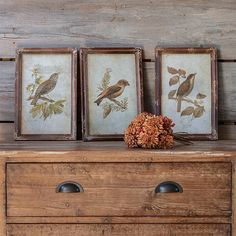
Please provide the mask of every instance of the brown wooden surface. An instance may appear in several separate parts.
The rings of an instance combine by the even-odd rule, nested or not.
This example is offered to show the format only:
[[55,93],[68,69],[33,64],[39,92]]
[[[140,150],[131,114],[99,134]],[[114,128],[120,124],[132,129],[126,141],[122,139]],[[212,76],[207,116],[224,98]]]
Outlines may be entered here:
[[8,162],[47,162],[51,163],[56,162],[61,163],[80,162],[78,163],[99,162],[101,163],[108,162],[120,163],[129,162],[153,163],[168,162],[229,162],[236,158],[236,148],[235,141],[231,140],[226,141],[204,142],[194,142],[193,145],[185,146],[178,143],[173,149],[167,150],[157,150],[133,149],[128,149],[124,142],[97,142],[85,143],[80,141],[72,142],[47,142],[43,141],[39,142],[20,142],[20,141],[8,143],[0,143],[0,158]]
[[233,160],[232,163],[232,210],[233,208],[232,217],[232,232],[233,234],[231,235],[235,236],[236,234],[236,183],[235,178],[236,180],[236,171],[235,173],[236,167],[236,160]]
[[217,224],[231,224],[232,222],[231,217],[221,217],[223,216],[215,217],[186,217],[164,217],[166,216],[158,217],[147,217],[149,216],[139,217],[136,216],[132,217],[81,217],[78,216],[74,217],[7,217],[7,224],[28,224],[26,223],[34,224],[64,224],[68,223],[72,224],[86,224],[90,223],[99,224],[125,224],[123,223],[132,224],[141,224],[139,223],[148,224],[152,223],[159,224],[164,224],[164,223],[168,224],[173,223],[186,224],[190,223],[192,224],[199,223],[203,223],[207,224],[212,223]]
[[[219,179],[221,175],[229,176],[228,167],[224,168],[220,168],[223,172],[220,173],[212,169],[212,164],[227,166],[231,164],[224,162],[234,161],[236,156],[236,148],[235,141],[195,142],[193,146],[185,146],[179,145],[172,150],[161,151],[157,150],[127,149],[123,142],[95,142],[91,143],[75,142],[15,142],[1,145],[0,157],[5,170],[4,162],[7,161],[17,166],[21,165],[25,162],[24,166],[30,165],[35,166],[42,166],[46,165],[38,162],[47,162],[46,166],[67,166],[70,168],[62,168],[61,172],[59,168],[49,168],[54,173],[54,177],[48,178],[46,185],[60,178],[59,173],[63,176],[67,176],[66,172],[71,172],[70,176],[75,177],[72,166],[77,162],[87,162],[83,163],[89,166],[98,165],[105,165],[97,162],[121,162],[120,164],[116,163],[105,163],[111,165],[139,165],[144,166],[144,170],[152,171],[152,166],[149,162],[165,162],[181,162],[179,163],[170,163],[167,165],[181,165],[186,161],[193,166],[201,164],[193,161],[199,160],[206,168],[206,172],[200,178],[206,180],[205,186],[213,179]],[[225,224],[235,222],[234,213],[232,218],[229,216],[196,217],[192,216],[186,217],[168,217],[164,216],[160,217],[111,217],[107,216],[101,217],[86,217],[82,216],[68,217],[9,217],[6,219],[8,223],[8,227],[16,226],[14,233],[19,232],[19,236],[27,233],[27,227],[42,227],[38,230],[43,235],[47,235],[43,228],[50,226],[59,226],[58,227],[80,223],[88,225],[87,223],[98,223],[102,228],[109,223],[122,225],[125,224],[144,224],[148,226],[152,223],[156,223],[160,226],[165,223],[177,225],[175,223],[191,225],[192,222],[194,226],[204,223],[204,227],[208,227],[212,224],[217,224],[219,228],[221,223]],[[120,168],[120,171],[107,172],[103,172],[101,180],[98,175],[94,176],[89,168],[90,182],[97,184],[97,182],[103,183],[107,182],[106,176],[110,179],[109,184],[115,186],[117,182],[108,176],[116,176],[121,175],[121,171],[126,173],[117,181],[121,181],[125,178],[125,174],[139,180],[138,183],[147,179],[149,180],[148,175],[141,179],[136,177],[140,175],[137,169],[131,168]],[[47,168],[41,168],[41,170],[36,171],[35,176],[44,175],[43,180],[46,177],[45,172]],[[32,181],[27,176],[25,171],[21,172],[20,179],[24,178],[28,184]],[[55,208],[60,211],[69,207],[69,201],[62,201],[65,205]],[[217,235],[217,231],[212,231],[208,228],[203,232],[207,235]],[[216,207],[221,207],[221,204],[214,204],[214,195],[205,202],[209,202]],[[190,179],[194,177],[186,172],[182,173],[183,178]],[[44,184],[40,177],[33,179],[38,183]],[[130,183],[133,187],[135,184],[130,180],[124,182],[123,186]],[[180,228],[177,235],[183,235],[184,229]],[[173,228],[169,229],[168,234],[173,235]],[[58,231],[52,227],[52,231],[58,235]],[[158,235],[154,229],[150,228],[154,235]],[[176,176],[177,172],[171,169],[171,173]],[[17,185],[18,190],[26,184]],[[159,229],[160,235],[162,235],[164,229]],[[102,168],[94,168],[101,173]],[[158,172],[158,177],[166,176]],[[198,235],[204,235],[202,231],[198,231]],[[222,181],[217,181],[216,185],[222,184]],[[29,171],[28,174],[33,174],[35,170]],[[233,180],[233,196],[235,183]],[[31,191],[32,193],[32,185],[28,185]],[[195,174],[195,180],[200,176]],[[221,230],[218,235],[224,235]],[[199,182],[193,181],[195,186]],[[37,235],[35,231],[30,231],[29,235],[33,232]],[[186,235],[193,234],[187,231]],[[235,224],[231,227],[235,230]],[[228,231],[226,235],[232,235]],[[138,161],[147,162],[142,164]],[[128,162],[139,162],[132,164]],[[236,210],[234,204],[232,209]],[[37,196],[38,199],[43,193]],[[225,200],[224,196],[220,201]],[[48,202],[49,197],[44,202]],[[190,202],[186,200],[186,205]],[[147,230],[147,235],[151,235]],[[203,163],[207,161],[212,163]],[[47,188],[48,191],[53,188]],[[36,162],[31,164],[28,162]],[[116,196],[120,197],[120,193]],[[134,235],[138,235],[136,231]],[[141,235],[145,235],[144,231]],[[123,203],[120,200],[119,204]],[[82,165],[78,163],[75,165]],[[195,173],[198,171],[194,169]],[[233,197],[233,204],[235,200]],[[56,205],[50,204],[54,207]]]
[[20,225],[16,224],[11,224],[7,226],[7,236],[69,236],[73,235],[78,236],[139,236],[143,235],[146,236],[167,236],[176,235],[187,236],[191,235],[196,236],[207,236],[211,235],[218,236],[231,236],[231,229],[229,224],[112,224],[114,225],[108,224],[104,225],[100,224],[60,224],[46,225],[36,224],[38,225],[30,224],[24,224]]
[[[165,163],[152,164],[130,163],[122,164],[114,163],[75,164],[77,163],[59,164],[7,164],[7,215],[10,216],[231,216],[231,163]],[[156,194],[155,189],[157,185],[166,181],[173,181],[181,185],[183,189],[183,193],[164,194]],[[66,181],[73,181],[79,183],[85,191],[81,193],[70,194],[56,193],[56,186]]]
[[213,157],[221,158],[222,156],[226,160],[235,157],[236,153],[236,140],[219,140],[217,141],[193,141],[191,145],[184,145],[176,142],[173,148],[169,149],[152,149],[132,148],[128,148],[124,141],[101,141],[94,142],[72,141],[66,142],[68,141],[20,141],[4,142],[0,143],[0,158],[6,158],[7,161],[15,161],[19,157],[21,161],[25,158],[31,158],[33,161],[40,157],[45,158],[45,160],[49,160],[53,158],[63,156],[65,160],[71,161],[76,158],[80,161],[94,161],[99,159],[114,162],[128,162],[133,160],[137,162],[142,157],[144,162],[149,162],[144,158],[151,157],[157,160],[163,157],[170,158],[166,161],[175,160],[182,158],[184,159],[188,158],[190,162],[196,160],[194,157],[199,157],[204,156],[206,161]]
[[3,160],[0,160],[0,235],[5,236],[6,234],[6,192],[5,183],[6,185],[5,176],[5,164]]

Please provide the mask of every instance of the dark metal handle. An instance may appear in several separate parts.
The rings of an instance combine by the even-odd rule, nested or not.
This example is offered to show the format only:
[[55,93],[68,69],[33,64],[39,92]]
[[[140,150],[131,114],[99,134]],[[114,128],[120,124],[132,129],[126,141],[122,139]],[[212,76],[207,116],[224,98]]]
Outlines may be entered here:
[[56,192],[59,193],[73,193],[84,192],[83,187],[78,183],[70,181],[66,181],[68,182],[64,182],[60,184],[56,187]]
[[181,185],[175,182],[169,181],[165,182],[163,182],[158,185],[155,189],[155,193],[182,193],[183,191],[183,189]]

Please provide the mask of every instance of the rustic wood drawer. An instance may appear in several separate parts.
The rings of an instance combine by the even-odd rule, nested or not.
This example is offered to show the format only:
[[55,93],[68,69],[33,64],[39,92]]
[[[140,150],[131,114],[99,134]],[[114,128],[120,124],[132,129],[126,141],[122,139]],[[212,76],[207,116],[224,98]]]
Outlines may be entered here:
[[[7,164],[7,216],[231,216],[231,163],[211,163],[68,163],[11,163]],[[166,181],[173,181],[181,185],[183,189],[183,193],[155,193],[155,189],[157,185]],[[78,182],[83,188],[85,192],[75,193],[56,193],[57,186],[64,181],[71,181]],[[74,226],[75,228],[84,226]]]
[[131,236],[136,236],[140,235],[147,236],[168,236],[172,235],[187,236],[191,235],[194,236],[208,236],[212,235],[217,236],[227,236],[231,235],[231,228],[230,224],[105,224],[55,224],[50,225],[36,224],[38,225],[30,224],[13,224],[7,226],[7,235],[10,236],[76,236]]

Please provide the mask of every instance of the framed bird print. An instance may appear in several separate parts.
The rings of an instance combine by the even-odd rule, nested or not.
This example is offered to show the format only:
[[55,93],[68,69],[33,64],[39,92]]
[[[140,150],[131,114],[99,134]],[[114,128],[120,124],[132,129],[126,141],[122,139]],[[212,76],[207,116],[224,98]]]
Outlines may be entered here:
[[80,51],[80,58],[82,98],[82,123],[83,129],[82,133],[84,141],[97,140],[119,140],[123,138],[125,129],[129,124],[143,109],[143,101],[142,70],[142,50],[139,48],[82,48]]
[[40,49],[34,48],[32,49],[26,48],[17,50],[16,59],[16,110],[15,133],[15,140],[76,140],[76,126],[77,122],[76,118],[77,98],[77,50],[70,48],[52,48]]
[[161,114],[169,117],[175,122],[174,132],[185,136],[192,140],[215,140],[218,138],[217,117],[217,113],[218,109],[217,102],[218,97],[217,92],[218,87],[217,76],[217,63],[216,48],[156,48],[156,96],[157,114]]

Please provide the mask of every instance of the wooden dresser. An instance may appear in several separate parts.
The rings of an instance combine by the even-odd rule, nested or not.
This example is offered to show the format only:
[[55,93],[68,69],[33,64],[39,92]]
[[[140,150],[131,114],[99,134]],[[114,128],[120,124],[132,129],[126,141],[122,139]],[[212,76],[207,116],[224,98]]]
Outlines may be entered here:
[[95,142],[91,143],[73,142],[19,142],[0,145],[0,184],[0,201],[1,205],[0,226],[1,236],[111,236],[146,236],[195,235],[204,236],[208,235],[221,236],[236,235],[234,224],[234,191],[235,183],[234,168],[236,156],[236,141],[218,141],[216,142],[196,142],[190,146],[177,145],[173,150],[164,151],[152,150],[129,149],[121,142]]

